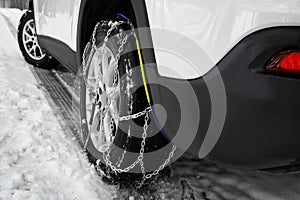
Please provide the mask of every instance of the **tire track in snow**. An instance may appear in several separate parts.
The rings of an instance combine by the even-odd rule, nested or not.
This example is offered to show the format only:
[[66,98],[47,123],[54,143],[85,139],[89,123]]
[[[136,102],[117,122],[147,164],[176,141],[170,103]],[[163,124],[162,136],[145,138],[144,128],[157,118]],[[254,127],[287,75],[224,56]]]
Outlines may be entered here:
[[47,93],[48,99],[51,103],[52,101],[58,109],[55,111],[61,116],[60,118],[64,121],[62,124],[64,127],[66,129],[74,135],[80,144],[80,138],[78,130],[78,126],[77,124],[79,121],[78,117],[79,115],[79,111],[75,109],[72,105],[72,96],[61,82],[60,82],[52,71],[47,69],[37,68],[32,68],[32,70],[36,77],[39,81],[44,89],[44,92]]

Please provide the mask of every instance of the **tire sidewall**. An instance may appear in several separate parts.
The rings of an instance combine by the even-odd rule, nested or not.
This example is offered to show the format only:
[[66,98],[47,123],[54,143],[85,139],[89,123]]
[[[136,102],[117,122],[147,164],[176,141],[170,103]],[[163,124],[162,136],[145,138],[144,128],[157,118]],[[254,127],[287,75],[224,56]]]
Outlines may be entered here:
[[[134,101],[133,108],[131,115],[142,111],[149,107],[144,88],[143,80],[141,75],[137,51],[133,52],[129,52],[121,56],[118,63],[119,67],[119,73],[121,78],[124,74],[125,61],[130,60],[132,69],[135,68],[131,78],[137,86],[133,89],[132,100]],[[124,150],[138,155],[140,151],[141,147],[143,128],[145,123],[144,116],[130,122],[123,122],[126,124],[122,124],[122,129],[126,131],[123,127],[129,127],[131,122],[137,125],[135,130],[131,129],[131,132],[135,131],[140,136],[136,137],[132,136],[128,137],[128,133],[118,129],[112,150],[112,160],[119,159]],[[103,159],[103,154],[97,151],[93,143],[90,138],[86,138],[89,136],[86,115],[86,87],[84,78],[81,78],[80,101],[80,113],[82,137],[83,139],[82,143],[85,144],[88,140],[86,148],[89,157],[92,162],[100,161],[103,165],[105,162]],[[169,143],[159,131],[153,130],[147,130],[152,132],[153,136],[146,138],[145,153],[156,151],[160,149]],[[96,45],[99,49],[103,43],[107,30],[111,27],[107,26],[108,27],[99,27],[96,36]],[[114,38],[110,38],[107,47],[116,55],[118,51],[121,41]],[[131,47],[136,44],[135,38],[133,38],[126,43],[124,50],[129,49],[136,49]],[[87,49],[85,56],[86,61],[95,52],[91,50],[92,45],[89,45],[89,49]],[[128,166],[132,164],[134,158],[130,157],[132,159],[124,159],[122,166]],[[165,152],[160,155],[157,155],[157,158],[153,158],[153,161],[162,162],[161,159],[166,157]],[[124,106],[129,106],[125,102],[129,102],[123,99],[121,100],[121,111]],[[121,85],[121,98],[125,95]],[[125,113],[120,112],[122,117],[125,114]],[[86,62],[88,68],[90,63]],[[119,33],[111,33],[113,35]],[[85,74],[88,74],[88,69]],[[126,111],[129,108],[125,108]],[[151,122],[151,115],[150,120]]]
[[28,11],[24,13],[20,20],[20,22],[18,28],[18,41],[19,47],[24,58],[28,63],[36,67],[42,67],[44,68],[49,66],[52,59],[47,53],[45,56],[45,57],[39,60],[36,60],[29,56],[24,46],[23,35],[25,25],[28,21],[33,20],[34,20],[34,15],[32,11]]

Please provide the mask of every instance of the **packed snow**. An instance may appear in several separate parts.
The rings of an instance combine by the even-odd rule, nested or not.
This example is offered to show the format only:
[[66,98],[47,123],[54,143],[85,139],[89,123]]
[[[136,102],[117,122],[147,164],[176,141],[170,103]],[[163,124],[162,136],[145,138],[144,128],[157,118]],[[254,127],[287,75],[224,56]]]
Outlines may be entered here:
[[115,196],[115,187],[105,185],[97,175],[93,167],[88,161],[80,147],[71,135],[66,134],[63,130],[57,118],[54,114],[52,109],[47,101],[41,88],[31,72],[30,67],[24,60],[20,53],[16,38],[15,31],[22,13],[19,9],[1,9],[0,14],[0,87],[0,181],[0,200],[17,199],[21,200],[28,199],[36,200],[41,199],[70,199],[74,200],[111,199]]

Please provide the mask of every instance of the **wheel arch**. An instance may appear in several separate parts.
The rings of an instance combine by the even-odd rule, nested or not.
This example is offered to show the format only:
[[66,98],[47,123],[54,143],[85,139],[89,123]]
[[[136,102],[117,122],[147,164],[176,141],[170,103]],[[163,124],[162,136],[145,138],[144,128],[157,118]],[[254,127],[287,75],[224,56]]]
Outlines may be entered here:
[[80,15],[81,21],[79,24],[79,34],[78,41],[80,49],[80,55],[82,55],[84,49],[91,36],[96,23],[102,20],[106,20],[111,19],[117,16],[116,14],[119,12],[125,15],[132,20],[136,27],[148,27],[148,17],[144,0],[138,0],[140,1],[132,0],[118,0],[114,1],[106,0],[101,1],[95,0],[87,0],[83,2],[82,10]]
[[29,2],[28,9],[32,11],[33,11],[34,8],[33,4],[33,0],[30,0]]

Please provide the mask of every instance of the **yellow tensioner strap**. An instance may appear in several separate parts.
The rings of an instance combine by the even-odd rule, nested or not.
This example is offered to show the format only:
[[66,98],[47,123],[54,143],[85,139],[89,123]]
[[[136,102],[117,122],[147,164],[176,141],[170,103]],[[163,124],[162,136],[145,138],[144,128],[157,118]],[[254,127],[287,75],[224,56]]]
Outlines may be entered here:
[[150,98],[149,91],[147,85],[147,81],[146,79],[144,66],[141,53],[140,45],[138,40],[136,40],[136,44],[138,52],[140,65],[141,69],[142,77],[144,86],[147,99],[147,100],[150,106],[150,101],[151,103]]

